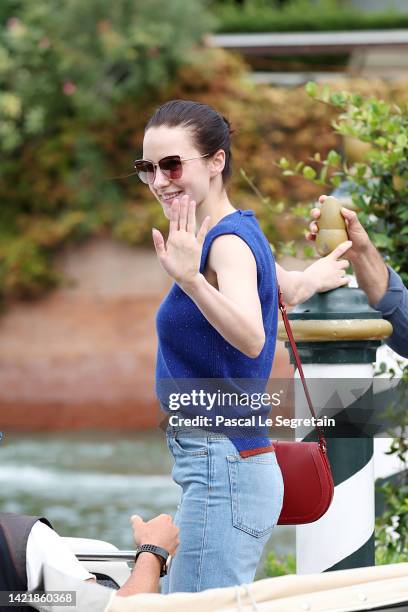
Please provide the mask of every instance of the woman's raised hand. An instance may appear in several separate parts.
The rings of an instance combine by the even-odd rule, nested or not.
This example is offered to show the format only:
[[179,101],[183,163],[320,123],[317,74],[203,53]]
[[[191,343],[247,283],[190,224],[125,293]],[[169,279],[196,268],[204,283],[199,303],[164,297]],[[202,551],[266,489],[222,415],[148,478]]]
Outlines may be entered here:
[[200,274],[200,265],[203,243],[209,227],[210,218],[206,216],[196,236],[196,202],[187,195],[183,195],[181,199],[175,199],[172,204],[171,209],[169,235],[166,243],[160,231],[153,227],[152,233],[155,249],[161,265],[168,275],[172,277],[181,287],[191,285]]

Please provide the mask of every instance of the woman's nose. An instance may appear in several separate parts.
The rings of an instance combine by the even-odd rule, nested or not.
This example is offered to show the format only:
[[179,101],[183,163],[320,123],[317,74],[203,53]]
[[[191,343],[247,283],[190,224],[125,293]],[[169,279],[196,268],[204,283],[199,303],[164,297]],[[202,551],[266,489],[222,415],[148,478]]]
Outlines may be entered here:
[[169,184],[169,179],[164,175],[159,166],[157,166],[153,183],[153,188],[158,189]]

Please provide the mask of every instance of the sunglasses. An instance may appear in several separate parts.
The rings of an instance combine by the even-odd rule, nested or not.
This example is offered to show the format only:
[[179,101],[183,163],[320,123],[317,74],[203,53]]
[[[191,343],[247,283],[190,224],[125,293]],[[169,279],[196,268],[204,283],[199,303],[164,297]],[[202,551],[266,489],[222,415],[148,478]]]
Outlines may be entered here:
[[206,154],[196,157],[183,159],[178,155],[167,156],[163,158],[156,164],[150,161],[141,159],[134,162],[134,166],[141,181],[146,184],[151,184],[154,182],[156,174],[156,168],[159,167],[163,175],[167,178],[173,180],[180,179],[183,171],[183,162],[204,158],[210,154]]

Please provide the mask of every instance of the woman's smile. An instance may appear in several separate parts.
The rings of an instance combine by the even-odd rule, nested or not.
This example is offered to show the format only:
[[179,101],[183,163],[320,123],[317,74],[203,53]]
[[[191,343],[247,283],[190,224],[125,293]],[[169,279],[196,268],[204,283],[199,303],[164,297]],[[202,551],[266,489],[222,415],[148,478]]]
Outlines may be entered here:
[[159,199],[163,202],[167,204],[171,204],[173,200],[177,197],[181,197],[183,195],[183,191],[181,190],[179,191],[175,191],[162,193],[158,194]]

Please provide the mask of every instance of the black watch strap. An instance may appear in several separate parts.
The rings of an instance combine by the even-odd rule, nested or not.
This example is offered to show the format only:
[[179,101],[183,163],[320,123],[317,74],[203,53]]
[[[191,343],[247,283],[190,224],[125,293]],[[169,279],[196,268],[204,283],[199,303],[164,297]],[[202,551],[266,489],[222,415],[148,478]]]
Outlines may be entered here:
[[169,555],[168,551],[161,547],[154,545],[148,544],[144,544],[137,548],[135,559],[135,564],[139,555],[143,552],[149,552],[153,554],[158,557],[161,562],[161,568],[160,577],[166,576],[167,572],[167,565],[166,565]]

